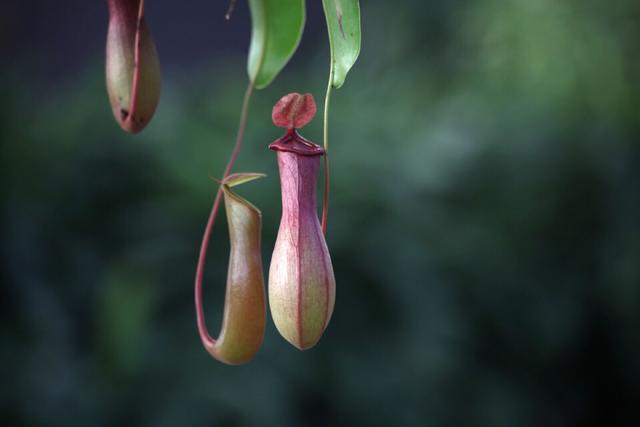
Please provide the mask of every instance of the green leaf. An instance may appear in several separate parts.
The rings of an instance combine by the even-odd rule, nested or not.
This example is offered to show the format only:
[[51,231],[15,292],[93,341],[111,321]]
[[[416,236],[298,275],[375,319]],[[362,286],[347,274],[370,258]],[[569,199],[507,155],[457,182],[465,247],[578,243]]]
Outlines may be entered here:
[[358,0],[323,0],[323,7],[327,23],[331,52],[331,62],[332,84],[334,88],[340,88],[343,84],[349,71],[356,61],[360,51],[361,40],[360,17],[360,9]]
[[249,78],[255,85],[259,89],[267,87],[284,67],[295,51],[300,41],[305,21],[305,5],[304,0],[249,0],[252,23],[252,33],[249,52],[248,69]]

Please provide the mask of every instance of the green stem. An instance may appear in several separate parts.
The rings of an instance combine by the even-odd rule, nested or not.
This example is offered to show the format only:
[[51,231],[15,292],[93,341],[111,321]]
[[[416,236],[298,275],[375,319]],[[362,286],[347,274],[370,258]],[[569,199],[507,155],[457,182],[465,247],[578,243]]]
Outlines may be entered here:
[[[214,203],[204,232],[200,249],[196,273],[195,284],[195,300],[198,331],[202,342],[205,348],[211,353],[215,350],[215,341],[208,332],[206,325],[202,302],[202,282],[208,245],[221,201],[222,191],[222,185],[218,189]],[[247,121],[250,101],[254,88],[254,83],[252,80],[246,89],[243,101],[239,125],[234,148],[223,174],[222,181],[230,174],[235,163],[241,148]]]
[[330,175],[329,168],[329,107],[332,90],[333,72],[333,64],[331,64],[324,105],[323,144],[325,152],[324,159],[324,194],[323,201],[322,220],[321,225],[323,233],[326,235],[327,227],[329,204]]

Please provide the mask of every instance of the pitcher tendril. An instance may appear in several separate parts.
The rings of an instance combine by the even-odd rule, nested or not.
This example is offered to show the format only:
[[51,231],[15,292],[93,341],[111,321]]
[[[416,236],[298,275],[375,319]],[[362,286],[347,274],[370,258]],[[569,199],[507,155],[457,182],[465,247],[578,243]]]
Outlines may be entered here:
[[[221,185],[217,191],[213,206],[206,225],[201,244],[196,272],[195,285],[195,300],[198,331],[203,344],[208,351],[215,346],[215,341],[208,332],[205,320],[202,299],[202,283],[204,272],[207,251],[210,238],[215,222],[221,200],[223,190]],[[250,82],[247,87],[242,104],[240,119],[235,145],[232,152],[223,174],[223,181],[229,176],[241,149],[248,117],[250,101],[254,88],[253,82]]]

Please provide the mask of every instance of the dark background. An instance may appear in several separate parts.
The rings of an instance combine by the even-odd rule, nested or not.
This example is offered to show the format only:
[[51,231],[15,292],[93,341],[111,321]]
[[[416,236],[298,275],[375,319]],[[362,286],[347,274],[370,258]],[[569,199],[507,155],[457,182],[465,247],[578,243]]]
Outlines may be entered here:
[[[332,108],[333,181],[328,239],[337,281],[336,313],[318,346],[301,353],[280,338],[270,319],[263,347],[251,364],[227,367],[209,357],[198,340],[193,303],[193,283],[198,247],[217,184],[233,144],[246,77],[246,55],[250,26],[246,3],[239,0],[232,22],[224,22],[225,1],[147,1],[147,17],[156,40],[163,69],[163,91],[158,111],[148,128],[137,137],[123,133],[112,118],[103,77],[107,13],[104,1],[4,1],[0,18],[0,196],[0,418],[2,426],[334,426],[635,426],[640,425],[640,218],[640,2],[579,0],[362,1],[363,50],[344,87],[334,93]],[[281,213],[275,155],[265,147],[282,132],[270,124],[271,105],[290,91],[311,92],[322,102],[328,71],[328,46],[320,2],[309,1],[307,27],[298,53],[272,86],[254,95],[245,147],[234,170],[266,172],[270,177],[237,189],[264,212],[263,257],[267,267]],[[229,243],[223,215],[214,232],[205,279],[205,304],[212,335],[220,326]],[[308,139],[322,141],[320,116],[303,132]]]

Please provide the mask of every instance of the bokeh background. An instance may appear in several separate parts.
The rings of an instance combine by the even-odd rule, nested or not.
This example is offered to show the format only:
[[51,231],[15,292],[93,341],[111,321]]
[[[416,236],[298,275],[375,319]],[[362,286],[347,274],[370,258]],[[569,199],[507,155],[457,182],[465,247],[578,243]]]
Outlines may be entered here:
[[[317,347],[301,353],[281,339],[270,320],[263,348],[249,365],[228,368],[209,357],[198,340],[193,303],[193,281],[199,244],[220,175],[231,149],[246,81],[246,55],[250,26],[247,5],[239,0],[233,19],[225,23],[226,2],[192,0],[187,2],[149,1],[146,10],[163,66],[163,92],[156,116],[142,135],[123,134],[111,116],[103,76],[107,13],[105,1],[4,1],[0,18],[0,201],[0,423],[4,426],[638,426],[640,379],[640,2],[581,0],[362,1],[363,46],[359,60],[332,103],[333,181],[328,239],[337,280],[337,304],[331,324]],[[275,155],[265,147],[282,132],[270,124],[271,105],[284,93],[310,91],[322,102],[328,69],[328,46],[320,2],[308,1],[308,24],[299,51],[273,85],[255,95],[246,140],[236,171],[264,171],[270,177],[237,190],[261,208],[264,217],[263,256],[267,267],[281,213]],[[214,232],[204,284],[207,319],[212,335],[220,328],[229,243],[223,215]],[[303,134],[321,142],[321,121],[319,117]]]

